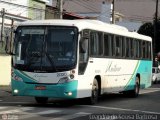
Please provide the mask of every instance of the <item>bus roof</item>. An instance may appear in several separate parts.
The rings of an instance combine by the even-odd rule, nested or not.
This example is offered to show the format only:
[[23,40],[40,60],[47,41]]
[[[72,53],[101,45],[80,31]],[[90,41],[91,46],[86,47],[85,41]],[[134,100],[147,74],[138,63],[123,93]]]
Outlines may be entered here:
[[151,41],[152,39],[150,37],[136,33],[137,32],[129,32],[128,29],[122,26],[115,25],[107,23],[102,22],[97,20],[89,20],[85,19],[73,20],[54,19],[50,20],[30,20],[23,22],[22,22],[17,26],[39,25],[48,25],[65,26],[76,26],[79,30],[80,31],[84,29],[90,29],[94,30],[101,31],[108,33],[120,35],[134,38],[148,40],[146,41]]

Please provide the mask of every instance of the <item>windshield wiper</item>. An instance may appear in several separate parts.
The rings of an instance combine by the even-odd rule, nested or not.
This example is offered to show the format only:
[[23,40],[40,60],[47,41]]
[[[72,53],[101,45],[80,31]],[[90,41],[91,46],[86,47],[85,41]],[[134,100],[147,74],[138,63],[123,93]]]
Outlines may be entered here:
[[58,70],[55,65],[55,63],[53,59],[53,55],[52,58],[45,50],[45,53],[52,67],[52,69],[53,67],[55,71],[58,72]]

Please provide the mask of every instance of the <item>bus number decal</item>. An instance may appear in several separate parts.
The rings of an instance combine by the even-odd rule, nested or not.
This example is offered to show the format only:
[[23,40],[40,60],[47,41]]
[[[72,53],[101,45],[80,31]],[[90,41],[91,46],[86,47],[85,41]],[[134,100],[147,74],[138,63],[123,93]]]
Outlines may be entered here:
[[67,76],[67,73],[57,73],[57,77],[66,76]]

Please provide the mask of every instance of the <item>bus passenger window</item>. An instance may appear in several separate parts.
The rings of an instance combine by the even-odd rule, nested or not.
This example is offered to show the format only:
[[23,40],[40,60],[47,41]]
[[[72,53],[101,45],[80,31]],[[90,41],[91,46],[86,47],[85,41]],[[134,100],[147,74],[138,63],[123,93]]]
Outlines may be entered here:
[[97,55],[98,51],[98,45],[97,47],[98,38],[97,34],[95,32],[91,32],[90,43],[90,51],[91,55]]
[[143,53],[142,51],[143,57],[144,58],[146,58],[146,45],[144,40],[142,43],[142,49]]
[[115,46],[114,35],[109,35],[109,39],[111,43],[110,42],[111,46],[111,56],[115,56]]
[[111,52],[110,43],[109,36],[105,34],[104,37],[104,55],[106,56],[110,56]]
[[148,58],[150,61],[151,57],[151,44],[152,43],[148,42],[148,47],[147,45],[148,49],[147,47],[148,51],[148,52],[147,55],[148,53]]
[[131,49],[131,57],[134,58],[135,53],[134,49],[135,49],[134,45],[135,47],[134,40],[135,39],[130,39],[130,41],[131,47],[130,45]]
[[125,37],[122,37],[122,57],[125,57],[126,53],[126,49],[124,48],[126,47],[125,43],[126,45],[125,41]]
[[90,41],[90,54],[93,56],[101,56],[103,53],[103,42],[102,33],[98,32],[94,31],[96,32],[91,32]]
[[138,42],[139,41],[135,40],[135,57],[137,60],[138,56]]
[[128,38],[126,38],[126,57],[130,57],[130,39]]
[[142,52],[141,47],[141,42],[142,41],[138,40],[138,58],[142,58],[142,55],[141,50]]
[[116,49],[115,53],[116,51],[116,56],[120,56],[120,45],[121,41],[120,36],[116,36]]

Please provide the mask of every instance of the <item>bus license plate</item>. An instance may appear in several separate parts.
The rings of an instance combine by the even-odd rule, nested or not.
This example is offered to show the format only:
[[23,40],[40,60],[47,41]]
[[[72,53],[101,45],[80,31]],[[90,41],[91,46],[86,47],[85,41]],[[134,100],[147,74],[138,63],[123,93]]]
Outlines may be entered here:
[[35,89],[38,90],[46,90],[46,86],[35,86]]

